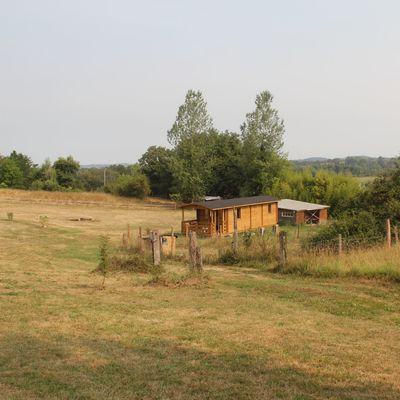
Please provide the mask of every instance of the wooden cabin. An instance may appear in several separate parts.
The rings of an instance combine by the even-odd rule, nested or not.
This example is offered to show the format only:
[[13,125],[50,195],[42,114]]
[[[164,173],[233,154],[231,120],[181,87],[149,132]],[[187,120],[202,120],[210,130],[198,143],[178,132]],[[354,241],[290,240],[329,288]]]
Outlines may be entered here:
[[278,202],[279,214],[279,224],[323,224],[327,222],[328,216],[328,210],[329,206],[311,203],[304,202],[288,199],[283,199]]
[[[182,205],[182,220],[181,229],[183,234],[188,231],[194,231],[203,236],[228,235],[234,233],[234,213],[236,211],[238,232],[245,231],[274,225],[278,223],[278,199],[271,196],[256,196],[250,197],[221,200],[203,201]],[[196,219],[186,220],[184,212],[189,209],[196,211]]]

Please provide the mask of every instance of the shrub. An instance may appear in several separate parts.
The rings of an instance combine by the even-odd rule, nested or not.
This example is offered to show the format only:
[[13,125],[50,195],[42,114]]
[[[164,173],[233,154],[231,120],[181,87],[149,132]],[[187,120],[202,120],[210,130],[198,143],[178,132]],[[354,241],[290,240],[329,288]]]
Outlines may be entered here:
[[105,189],[106,192],[110,192],[119,195],[129,197],[134,197],[142,199],[150,194],[150,187],[148,179],[146,176],[140,173],[136,173],[135,175],[123,175],[119,176],[115,183],[108,185]]
[[303,243],[303,247],[308,248],[312,247],[325,248],[330,247],[334,243],[336,243],[339,233],[345,239],[357,240],[365,244],[371,243],[371,241],[377,241],[384,235],[378,223],[372,214],[366,211],[362,211],[352,215],[346,215],[319,230],[317,234],[308,239]]

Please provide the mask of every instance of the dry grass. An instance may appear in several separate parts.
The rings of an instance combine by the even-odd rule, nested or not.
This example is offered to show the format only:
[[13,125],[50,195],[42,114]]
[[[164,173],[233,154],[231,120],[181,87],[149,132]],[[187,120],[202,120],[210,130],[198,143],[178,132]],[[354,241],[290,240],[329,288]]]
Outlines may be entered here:
[[289,258],[289,263],[285,270],[287,272],[293,272],[311,276],[330,277],[334,276],[341,277],[352,276],[352,277],[375,278],[400,282],[400,246],[395,246],[389,249],[386,246],[378,245],[370,248],[354,249],[349,252],[345,252],[340,256],[331,252],[323,252],[301,251],[295,252]]
[[[396,284],[336,278],[328,280],[290,275],[274,275],[251,269],[213,266],[207,268],[207,282],[184,285],[148,285],[149,276],[141,274],[114,273],[107,279],[106,290],[99,290],[101,278],[90,272],[97,266],[98,234],[108,233],[115,243],[119,243],[120,235],[128,220],[135,228],[140,225],[163,229],[179,225],[181,212],[162,207],[156,208],[144,202],[127,209],[100,204],[47,204],[5,199],[0,196],[0,322],[0,399],[11,399],[306,399],[400,399],[400,313],[399,290]],[[164,267],[170,275],[183,276],[187,271],[184,264],[165,261]],[[96,222],[70,222],[69,216],[90,215]],[[38,220],[39,215],[49,216],[49,226],[41,229]],[[14,222],[6,220],[6,211],[14,211]]]

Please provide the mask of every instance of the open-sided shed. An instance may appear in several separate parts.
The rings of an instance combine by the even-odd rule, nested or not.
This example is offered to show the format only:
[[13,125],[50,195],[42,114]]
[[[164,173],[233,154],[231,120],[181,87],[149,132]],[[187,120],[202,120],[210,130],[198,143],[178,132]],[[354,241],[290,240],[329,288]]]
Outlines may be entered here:
[[[237,216],[237,227],[239,232],[277,224],[278,220],[278,199],[271,196],[255,196],[249,197],[221,200],[203,201],[182,205],[182,234],[188,230],[195,231],[200,235],[209,236],[215,236],[216,234],[227,235],[233,233],[234,229],[234,211]],[[192,209],[196,210],[196,219],[189,220],[185,220],[185,209]]]
[[327,222],[328,216],[328,210],[329,206],[311,203],[288,199],[283,199],[278,202],[279,216],[279,224],[301,224],[303,223],[308,224],[322,224]]

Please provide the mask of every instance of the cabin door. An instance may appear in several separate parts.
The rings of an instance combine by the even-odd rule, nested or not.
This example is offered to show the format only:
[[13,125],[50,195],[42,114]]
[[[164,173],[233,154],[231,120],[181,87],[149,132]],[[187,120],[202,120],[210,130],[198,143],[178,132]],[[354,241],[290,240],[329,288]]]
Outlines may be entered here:
[[216,213],[216,229],[217,233],[219,233],[223,234],[227,232],[227,224],[228,214],[228,210],[217,210]]

